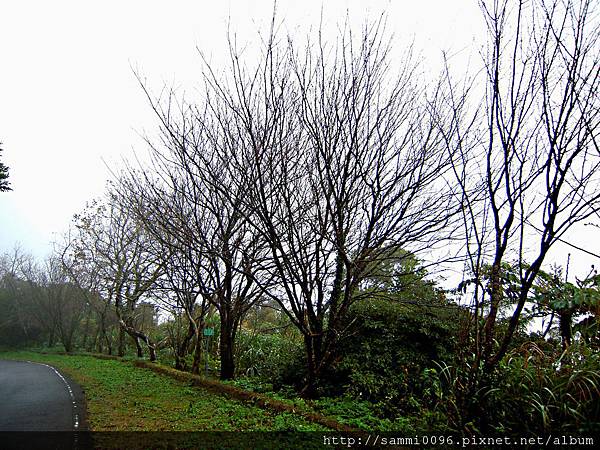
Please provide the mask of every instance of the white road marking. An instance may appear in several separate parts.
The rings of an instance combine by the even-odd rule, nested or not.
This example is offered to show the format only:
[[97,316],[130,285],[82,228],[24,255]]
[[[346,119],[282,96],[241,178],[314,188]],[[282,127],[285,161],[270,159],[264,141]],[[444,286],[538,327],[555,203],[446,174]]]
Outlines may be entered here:
[[42,365],[47,367],[54,371],[57,376],[62,380],[66,387],[68,391],[69,395],[71,399],[73,412],[73,426],[76,431],[79,427],[79,415],[77,412],[77,406],[72,388],[64,377],[53,367],[47,364],[30,361],[26,361],[30,363]]

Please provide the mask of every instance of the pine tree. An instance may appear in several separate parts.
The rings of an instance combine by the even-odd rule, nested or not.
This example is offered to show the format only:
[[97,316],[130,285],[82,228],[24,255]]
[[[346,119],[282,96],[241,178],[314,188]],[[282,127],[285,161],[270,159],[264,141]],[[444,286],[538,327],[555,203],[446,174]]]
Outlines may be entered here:
[[[5,166],[1,161],[0,163],[0,192],[7,191],[11,190],[8,180],[9,174],[9,170],[7,166]],[[2,150],[1,146],[1,142],[0,144],[0,157],[1,155]]]

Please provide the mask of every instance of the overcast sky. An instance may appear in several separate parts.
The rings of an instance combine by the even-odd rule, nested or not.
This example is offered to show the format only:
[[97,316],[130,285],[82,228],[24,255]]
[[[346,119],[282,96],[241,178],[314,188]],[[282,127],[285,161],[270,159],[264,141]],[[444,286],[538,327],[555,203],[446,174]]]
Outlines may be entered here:
[[[81,210],[87,201],[101,194],[109,174],[104,162],[114,168],[135,149],[139,151],[145,147],[139,135],[156,129],[156,122],[131,70],[134,66],[146,77],[148,86],[157,92],[165,83],[188,89],[199,78],[200,64],[197,47],[217,61],[226,50],[227,23],[240,40],[251,45],[270,20],[273,5],[271,1],[102,1],[22,1],[0,2],[0,140],[3,144],[2,161],[9,166],[13,192],[0,194],[0,254],[11,249],[17,242],[40,258],[50,251],[52,241],[67,228],[73,214]],[[388,29],[395,34],[395,44],[399,48],[413,41],[425,59],[425,66],[438,70],[442,49],[456,55],[461,65],[477,56],[483,24],[476,0],[365,1],[335,0],[280,0],[277,7],[279,16],[289,33],[301,35],[311,26],[318,26],[322,8],[325,27],[333,30],[348,12],[352,23],[359,24],[386,11],[388,15]],[[590,247],[587,227],[572,237],[581,246],[600,249],[596,242]],[[580,272],[595,261],[584,254],[573,255]],[[564,251],[554,257],[561,263],[567,261]]]

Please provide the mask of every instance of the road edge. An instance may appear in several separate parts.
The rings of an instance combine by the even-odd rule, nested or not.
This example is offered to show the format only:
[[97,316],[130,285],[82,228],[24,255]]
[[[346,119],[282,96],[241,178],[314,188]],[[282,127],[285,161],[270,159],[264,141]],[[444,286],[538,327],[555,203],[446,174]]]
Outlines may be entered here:
[[87,405],[84,389],[69,375],[53,365],[43,362],[24,360],[26,362],[33,364],[42,365],[52,369],[61,380],[69,393],[73,404],[72,412],[73,418],[73,432],[85,432],[90,431],[89,427]]

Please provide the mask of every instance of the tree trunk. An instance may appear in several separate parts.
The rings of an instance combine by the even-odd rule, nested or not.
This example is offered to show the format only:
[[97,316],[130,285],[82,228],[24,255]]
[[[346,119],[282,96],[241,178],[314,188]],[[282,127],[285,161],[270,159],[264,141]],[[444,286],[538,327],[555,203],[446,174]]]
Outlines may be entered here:
[[197,329],[195,337],[195,344],[193,360],[192,369],[192,373],[196,375],[200,373],[201,360],[202,356],[202,334]]
[[150,360],[151,362],[155,362],[157,359],[155,346],[148,343],[147,347],[148,346]]
[[178,352],[175,352],[175,369],[178,370],[185,371],[186,369],[186,367],[185,358],[181,356]]
[[73,331],[69,334],[62,331],[62,328],[60,331],[61,336],[61,340],[66,353],[71,353],[73,349]]
[[487,370],[491,370],[493,353],[493,346],[495,338],[495,330],[497,315],[503,295],[501,279],[500,266],[498,262],[496,262],[491,266],[490,285],[490,309],[484,325],[484,339],[482,357]]
[[194,324],[190,320],[186,336],[182,340],[182,341],[176,349],[175,356],[175,368],[178,370],[186,370],[187,366],[185,358],[188,353],[189,346],[190,342],[195,335]]
[[119,328],[118,343],[118,356],[122,357],[125,356],[125,330],[122,326]]
[[220,371],[220,378],[223,380],[230,380],[234,378],[235,372],[235,365],[234,360],[232,340],[227,333],[222,333],[220,341],[220,356],[221,360]]
[[86,349],[87,349],[87,344],[89,337],[90,329],[89,331],[90,325],[90,313],[88,312],[86,319],[83,333],[83,337],[82,341],[81,348]]
[[322,335],[317,335],[305,334],[304,337],[305,346],[307,361],[307,375],[305,384],[300,393],[303,398],[314,398],[317,396],[317,392],[319,381],[319,370],[321,366],[321,357]]
[[223,380],[229,380],[234,378],[235,374],[234,349],[235,327],[229,319],[229,314],[221,312],[220,348],[220,357],[221,361],[220,368],[220,378]]
[[140,339],[145,343],[148,348],[150,360],[154,362],[157,358],[156,353],[156,346],[145,333],[137,330],[132,326],[125,322],[123,319],[119,317],[119,322],[121,329],[125,331],[129,335],[133,338],[137,348],[137,354],[139,358],[143,357],[143,350],[139,342]]
[[559,312],[559,326],[562,345],[563,350],[566,350],[571,345],[572,339],[572,312],[569,310],[564,310]]
[[204,316],[203,314],[197,319],[199,323],[194,322],[194,352],[192,368],[192,373],[198,375],[200,372],[201,363],[202,359],[202,353],[203,349],[202,344],[202,331],[205,327]]
[[54,346],[55,338],[55,332],[54,328],[52,328],[49,335],[48,342],[48,347],[52,347]]
[[107,350],[108,354],[111,355],[113,354],[113,348],[112,341],[110,337],[106,331],[103,331],[105,342],[106,340]]
[[93,336],[92,340],[90,341],[86,347],[84,347],[86,351],[91,352],[97,347],[100,331],[98,327],[96,327]]
[[137,352],[137,356],[138,358],[142,358],[143,356],[143,350],[139,342],[139,338],[136,336],[132,336],[136,346]]

